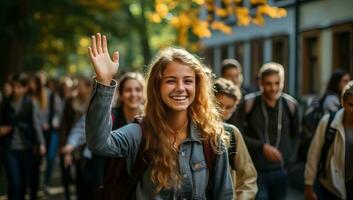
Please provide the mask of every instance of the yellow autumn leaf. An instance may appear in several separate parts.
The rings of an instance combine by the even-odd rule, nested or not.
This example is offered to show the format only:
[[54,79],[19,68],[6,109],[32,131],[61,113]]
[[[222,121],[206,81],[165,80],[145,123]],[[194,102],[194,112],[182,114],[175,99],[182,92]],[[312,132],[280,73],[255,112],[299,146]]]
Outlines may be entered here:
[[249,16],[240,16],[238,17],[237,18],[237,24],[240,26],[245,26],[249,25],[251,21],[251,17]]
[[255,25],[263,26],[265,22],[265,20],[263,16],[264,15],[256,15],[254,19],[253,17],[252,23],[257,24]]
[[241,26],[245,26],[249,25],[251,21],[251,17],[250,17],[248,8],[244,7],[239,7],[235,9],[235,15],[237,19],[237,24]]
[[176,28],[180,26],[179,20],[180,21],[178,17],[172,17],[170,21],[170,23],[173,27],[177,27]]
[[227,10],[220,8],[217,7],[215,10],[216,15],[217,15],[221,17],[226,17],[228,14]]
[[278,12],[279,16],[282,17],[286,17],[287,15],[287,13],[286,9],[282,8],[277,8],[279,9]]
[[199,5],[203,5],[205,2],[205,0],[193,0],[193,2]]
[[286,12],[285,10],[281,8],[273,7],[267,5],[263,5],[258,7],[257,14],[263,15],[264,14],[265,14],[271,17],[272,18],[280,18],[286,16]]
[[210,37],[211,35],[211,33],[208,27],[209,27],[209,23],[206,21],[198,21],[200,22],[196,23],[195,24],[192,28],[193,33],[199,37],[199,38]]
[[156,23],[160,23],[161,22],[161,18],[158,13],[152,12],[154,13],[148,13],[148,18],[151,22]]
[[235,9],[235,15],[238,16],[249,16],[249,9],[245,7],[238,7],[236,8]]
[[161,18],[163,18],[168,14],[169,10],[166,4],[162,3],[160,3],[156,5],[156,13],[158,13]]
[[183,27],[189,27],[191,25],[191,21],[190,18],[187,13],[183,12],[185,13],[182,13],[178,16],[179,20],[179,25]]
[[227,34],[230,34],[232,31],[231,27],[227,25],[224,24],[224,23],[217,21],[213,21],[211,24],[211,28],[215,30],[218,30]]
[[189,29],[185,28],[181,28],[179,31],[178,39],[178,43],[182,46],[184,47],[186,46],[188,42],[188,38],[187,31]]

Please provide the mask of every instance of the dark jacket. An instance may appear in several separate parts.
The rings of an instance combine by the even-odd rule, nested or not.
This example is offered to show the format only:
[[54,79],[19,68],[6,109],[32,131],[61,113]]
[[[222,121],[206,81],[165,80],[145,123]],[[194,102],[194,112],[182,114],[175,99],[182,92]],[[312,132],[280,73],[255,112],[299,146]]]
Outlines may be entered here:
[[35,118],[35,109],[32,101],[30,97],[24,96],[21,103],[20,109],[17,114],[11,103],[11,99],[7,99],[1,103],[1,114],[0,125],[7,125],[13,127],[10,133],[0,139],[0,146],[5,149],[9,149],[12,141],[14,129],[18,128],[21,138],[25,146],[31,146],[39,144],[44,144],[44,139],[43,134],[38,123]]
[[[273,110],[274,115],[268,117],[269,125],[268,137],[271,138],[270,143],[273,147],[277,137],[280,137],[278,149],[281,152],[284,159],[284,163],[276,163],[266,159],[263,153],[263,145],[266,143],[265,124],[266,119],[262,109],[262,97],[261,93],[253,93],[246,96],[236,112],[235,124],[244,135],[244,138],[256,168],[259,171],[266,171],[281,168],[283,164],[286,166],[294,161],[296,153],[297,141],[299,134],[299,121],[298,106],[296,100],[287,94],[282,94]],[[277,135],[277,117],[279,106],[279,101],[282,101],[282,106],[283,110],[282,115],[282,124],[281,133]],[[249,109],[249,102],[252,101],[252,105]]]

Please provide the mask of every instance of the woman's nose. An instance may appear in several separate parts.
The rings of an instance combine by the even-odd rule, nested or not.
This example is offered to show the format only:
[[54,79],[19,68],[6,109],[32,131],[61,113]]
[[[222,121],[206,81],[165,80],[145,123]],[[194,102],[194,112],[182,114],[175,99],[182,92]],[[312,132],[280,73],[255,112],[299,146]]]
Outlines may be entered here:
[[179,90],[184,90],[185,88],[184,83],[182,81],[178,81],[177,86],[176,84],[176,88],[179,92]]

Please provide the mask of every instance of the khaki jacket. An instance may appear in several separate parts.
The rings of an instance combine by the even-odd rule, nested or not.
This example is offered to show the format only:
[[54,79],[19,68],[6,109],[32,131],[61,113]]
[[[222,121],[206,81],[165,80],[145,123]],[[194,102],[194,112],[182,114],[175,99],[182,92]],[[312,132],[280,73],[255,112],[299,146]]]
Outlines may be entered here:
[[234,185],[235,193],[235,199],[240,200],[251,200],[255,199],[258,189],[256,181],[257,181],[257,173],[242,136],[239,130],[234,126],[234,132],[237,143],[235,158],[235,162],[236,170],[231,170],[231,173]]
[[[340,109],[336,114],[331,124],[331,127],[337,130],[333,143],[329,149],[326,164],[325,163],[326,179],[321,175],[319,178],[320,183],[328,190],[337,196],[343,199],[346,199],[345,180],[345,135],[344,128],[342,124],[343,121],[344,109]],[[309,185],[312,186],[314,182],[318,172],[318,167],[320,159],[321,152],[325,139],[325,133],[329,118],[329,114],[326,114],[321,120],[316,130],[316,132],[309,149],[308,154],[307,161],[305,169],[305,185]]]

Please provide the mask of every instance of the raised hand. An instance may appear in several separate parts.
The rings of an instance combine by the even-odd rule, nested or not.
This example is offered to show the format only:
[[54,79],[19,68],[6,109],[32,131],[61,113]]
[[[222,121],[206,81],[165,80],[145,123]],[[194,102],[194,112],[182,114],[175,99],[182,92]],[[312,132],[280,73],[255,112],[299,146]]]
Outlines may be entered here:
[[101,35],[102,34],[98,33],[97,34],[92,36],[91,39],[92,46],[88,47],[89,54],[96,74],[97,76],[97,80],[103,84],[106,85],[110,85],[111,81],[112,80],[114,75],[117,73],[119,65],[119,55],[118,51],[113,52],[112,60],[110,57],[107,46],[107,39],[105,35],[101,36]]

